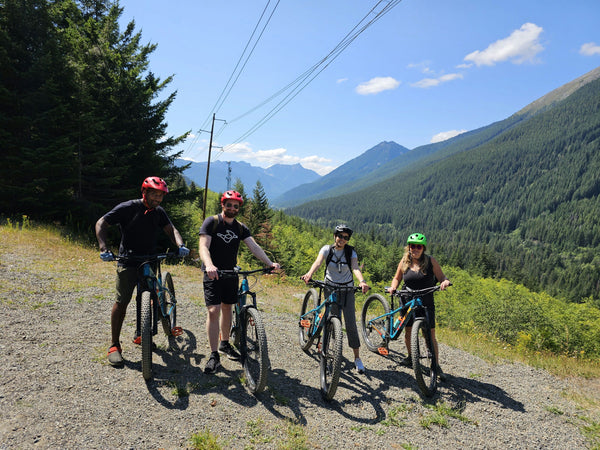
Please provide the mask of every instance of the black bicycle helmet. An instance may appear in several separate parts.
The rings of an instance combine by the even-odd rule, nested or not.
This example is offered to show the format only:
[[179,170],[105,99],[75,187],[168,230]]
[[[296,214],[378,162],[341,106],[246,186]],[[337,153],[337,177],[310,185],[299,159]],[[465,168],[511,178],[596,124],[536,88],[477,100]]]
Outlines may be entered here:
[[349,237],[351,237],[353,232],[347,225],[343,224],[340,224],[335,227],[335,234],[343,233],[347,233]]

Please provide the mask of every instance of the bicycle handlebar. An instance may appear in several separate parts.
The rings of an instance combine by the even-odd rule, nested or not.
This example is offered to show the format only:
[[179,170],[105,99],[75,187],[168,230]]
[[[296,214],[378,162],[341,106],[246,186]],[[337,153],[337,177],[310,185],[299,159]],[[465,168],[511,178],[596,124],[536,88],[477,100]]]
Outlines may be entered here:
[[174,252],[164,252],[166,253],[161,253],[145,255],[115,255],[114,258],[115,260],[120,261],[143,262],[147,261],[149,262],[158,260],[162,260],[168,257],[179,257],[178,253]]
[[[359,286],[351,286],[344,284],[339,284],[331,281],[327,282],[320,280],[309,279],[308,283],[314,287],[325,288],[334,290],[339,291],[347,291],[362,292],[362,288]],[[367,288],[370,289],[370,287]]]
[[440,290],[440,285],[436,285],[428,288],[422,289],[416,290],[418,289],[413,289],[406,287],[400,290],[396,290],[392,295],[398,297],[405,296],[407,295],[414,298],[420,296],[424,295]]
[[217,272],[220,277],[234,277],[239,275],[246,276],[252,274],[261,272],[264,274],[268,274],[272,273],[275,269],[273,266],[266,268],[251,270],[243,271],[238,265],[233,269],[218,269]]

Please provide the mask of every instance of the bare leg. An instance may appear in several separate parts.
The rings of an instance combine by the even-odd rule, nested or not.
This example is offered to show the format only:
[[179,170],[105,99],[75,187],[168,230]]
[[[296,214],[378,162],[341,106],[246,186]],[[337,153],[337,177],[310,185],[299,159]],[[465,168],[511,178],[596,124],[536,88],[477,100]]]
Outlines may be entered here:
[[221,311],[220,305],[212,305],[207,307],[207,314],[206,329],[210,347],[212,352],[216,352],[218,348],[219,334],[219,325],[220,309]]
[[231,304],[222,303],[221,306],[220,327],[221,331],[221,341],[229,341],[229,330],[231,329],[232,317],[232,309],[233,305]]

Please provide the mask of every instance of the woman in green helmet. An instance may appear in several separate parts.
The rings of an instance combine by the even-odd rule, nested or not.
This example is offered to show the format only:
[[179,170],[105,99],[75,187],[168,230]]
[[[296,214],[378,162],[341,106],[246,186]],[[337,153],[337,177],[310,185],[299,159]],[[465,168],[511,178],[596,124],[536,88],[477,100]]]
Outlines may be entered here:
[[[404,253],[391,284],[390,290],[392,293],[396,291],[402,280],[407,288],[419,290],[434,286],[439,282],[441,291],[450,285],[450,282],[443,272],[438,262],[432,257],[425,253],[427,242],[426,236],[420,233],[413,233],[408,238]],[[433,293],[422,296],[423,304],[428,307],[430,314],[430,321],[431,335],[439,367],[438,351],[438,347],[435,335],[435,309]],[[411,339],[412,319],[407,323],[405,335],[405,342],[408,354],[404,361],[404,365],[411,366],[412,362],[410,351],[411,345]],[[444,377],[443,372],[439,369],[438,370],[441,380]]]

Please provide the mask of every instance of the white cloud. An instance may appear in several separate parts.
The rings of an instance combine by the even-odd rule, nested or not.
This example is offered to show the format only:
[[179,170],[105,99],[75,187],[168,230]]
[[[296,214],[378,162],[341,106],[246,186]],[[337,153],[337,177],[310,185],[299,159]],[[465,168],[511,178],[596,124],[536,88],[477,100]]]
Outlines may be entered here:
[[347,78],[341,78],[335,81],[337,82],[335,83],[340,84],[345,82],[349,79]]
[[408,68],[414,69],[418,69],[421,73],[426,74],[433,74],[433,70],[428,66],[432,63],[429,61],[424,61],[422,62],[416,63],[412,63],[408,64]]
[[434,143],[441,142],[456,136],[463,133],[467,131],[468,130],[452,130],[450,131],[442,132],[437,134],[432,137],[430,143]]
[[539,43],[539,36],[544,29],[532,23],[525,23],[519,29],[512,32],[509,37],[497,41],[489,45],[485,50],[481,51],[477,50],[467,55],[463,61],[470,61],[479,66],[485,65],[490,66],[509,60],[515,64],[520,64],[526,62],[535,62],[535,56],[545,48]]
[[229,160],[242,161],[262,167],[269,167],[275,164],[300,164],[305,168],[316,172],[321,175],[324,175],[336,168],[329,164],[333,160],[316,155],[304,157],[300,157],[288,154],[286,148],[280,148],[254,151],[248,142],[244,142],[224,147],[221,152],[217,155],[219,160]]
[[439,85],[439,84],[443,83],[457,79],[462,79],[464,75],[460,74],[455,73],[451,74],[446,74],[441,76],[437,78],[426,78],[419,81],[411,84],[412,87],[427,88]]
[[355,90],[358,94],[362,95],[366,95],[377,94],[384,91],[396,89],[400,84],[400,82],[391,77],[375,77],[368,81],[357,86]]
[[600,54],[600,45],[598,45],[594,42],[590,42],[582,45],[580,49],[579,53],[586,56],[592,56],[596,54]]

